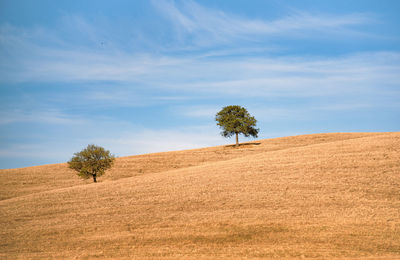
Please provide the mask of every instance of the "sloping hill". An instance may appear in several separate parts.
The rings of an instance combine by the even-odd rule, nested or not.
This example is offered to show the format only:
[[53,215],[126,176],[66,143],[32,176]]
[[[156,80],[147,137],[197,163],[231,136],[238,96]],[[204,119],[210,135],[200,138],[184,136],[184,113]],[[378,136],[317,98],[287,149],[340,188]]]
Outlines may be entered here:
[[[203,149],[120,158],[113,172],[99,184],[67,182],[65,177],[52,187],[48,185],[35,190],[37,176],[31,177],[30,187],[21,192],[17,190],[12,196],[4,196],[0,204],[0,256],[4,258],[89,257],[114,258],[269,258],[275,257],[340,258],[400,258],[400,133],[370,133],[366,134],[333,134],[313,135],[264,140],[236,149],[232,147],[216,147]],[[65,164],[40,167],[2,171],[1,181],[18,180],[24,179],[34,170],[45,176],[66,176]]]
[[[105,176],[100,177],[98,181],[103,182],[152,173],[194,166],[222,160],[227,160],[253,154],[321,143],[378,135],[383,133],[338,133],[336,134],[319,134],[270,139],[247,143],[239,147],[239,149],[232,146],[222,146],[207,148],[170,152],[147,154],[143,155],[118,158],[112,170],[108,172]],[[76,175],[73,170],[68,169],[67,164],[58,164],[6,170],[0,170],[0,182],[3,186],[0,190],[0,200],[45,191],[75,186],[85,184],[90,184],[92,180],[84,181]]]

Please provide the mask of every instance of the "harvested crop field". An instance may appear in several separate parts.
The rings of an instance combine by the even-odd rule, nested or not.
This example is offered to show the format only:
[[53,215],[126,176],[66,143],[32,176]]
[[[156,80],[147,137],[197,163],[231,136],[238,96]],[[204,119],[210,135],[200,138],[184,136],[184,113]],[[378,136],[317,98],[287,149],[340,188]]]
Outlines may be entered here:
[[343,133],[319,134],[260,140],[243,144],[239,147],[226,146],[117,158],[114,168],[98,179],[99,183],[81,179],[64,164],[49,165],[0,171],[0,257],[4,259],[29,258],[100,258],[137,259],[180,258],[186,259],[291,258],[315,258],[324,259],[347,258],[400,258],[400,133]]

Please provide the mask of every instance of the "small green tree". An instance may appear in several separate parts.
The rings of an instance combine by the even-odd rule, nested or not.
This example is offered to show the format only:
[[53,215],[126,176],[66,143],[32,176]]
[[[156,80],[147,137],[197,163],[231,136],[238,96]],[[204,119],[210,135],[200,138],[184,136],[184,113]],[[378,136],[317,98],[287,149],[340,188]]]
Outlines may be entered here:
[[236,146],[239,146],[239,140],[238,135],[242,134],[247,137],[252,136],[257,138],[259,130],[255,128],[257,120],[252,116],[248,112],[245,108],[235,105],[231,105],[233,106],[228,106],[224,107],[221,111],[216,114],[217,125],[224,130],[220,134],[225,137],[230,137],[235,134],[236,136]]
[[107,169],[111,168],[113,164],[115,157],[109,152],[111,151],[106,150],[102,147],[97,146],[90,143],[86,148],[79,152],[74,154],[72,158],[68,163],[70,168],[78,172],[78,176],[87,179],[93,176],[93,181],[97,183],[96,177],[103,175]]

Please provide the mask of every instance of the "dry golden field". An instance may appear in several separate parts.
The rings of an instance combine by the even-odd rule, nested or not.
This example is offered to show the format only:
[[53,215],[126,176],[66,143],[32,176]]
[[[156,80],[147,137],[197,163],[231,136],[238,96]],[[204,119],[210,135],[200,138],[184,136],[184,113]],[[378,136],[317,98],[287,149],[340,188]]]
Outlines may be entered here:
[[353,259],[400,259],[400,133],[344,133],[307,135],[255,141],[239,146],[223,146],[118,158],[114,168],[98,179],[99,183],[81,179],[64,164],[49,165],[0,171],[0,259],[68,258],[171,259],[311,258],[324,259],[346,258]]

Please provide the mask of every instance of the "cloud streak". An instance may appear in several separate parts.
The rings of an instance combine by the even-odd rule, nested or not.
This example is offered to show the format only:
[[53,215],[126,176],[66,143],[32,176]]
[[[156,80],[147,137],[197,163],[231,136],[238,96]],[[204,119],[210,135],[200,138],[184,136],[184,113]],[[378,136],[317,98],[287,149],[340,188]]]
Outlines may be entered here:
[[17,123],[32,123],[41,124],[62,125],[82,125],[88,122],[85,119],[69,115],[56,110],[42,111],[24,111],[20,109],[15,110],[4,110],[0,112],[0,125],[5,125]]
[[[393,85],[398,83],[400,54],[395,52],[374,52],[344,55],[338,58],[320,57],[279,57],[265,56],[261,58],[249,57],[245,54],[231,55],[236,47],[228,48],[224,51],[219,50],[203,51],[199,54],[152,53],[140,51],[127,51],[110,41],[110,48],[91,48],[91,46],[80,46],[73,42],[64,41],[52,31],[43,28],[21,29],[8,25],[0,25],[1,58],[0,65],[0,81],[7,83],[42,82],[112,82],[116,84],[130,85],[129,89],[151,89],[161,93],[160,98],[167,96],[163,91],[220,95],[271,96],[289,96],[293,95],[308,96],[332,95],[370,89],[379,84]],[[206,40],[207,44],[215,46],[222,42],[238,42],[242,39],[251,41],[259,38],[265,40],[264,36],[273,37],[297,37],[295,32],[303,36],[311,32],[314,38],[316,30],[327,34],[332,32],[349,30],[354,26],[371,23],[372,19],[369,15],[360,13],[341,15],[311,14],[306,12],[294,11],[283,17],[268,21],[251,19],[204,7],[193,1],[162,1],[152,1],[154,6],[170,21],[181,34],[190,34],[198,41]],[[62,23],[68,28],[74,28],[90,42],[96,42],[106,37],[107,33],[92,25],[84,18],[74,15],[63,16]],[[124,99],[129,96],[123,92],[111,93],[98,91],[92,94],[92,99],[113,100],[124,103]]]
[[162,0],[160,1],[152,1],[153,5],[174,25],[176,31],[182,40],[186,37],[196,45],[203,46],[218,44],[229,44],[235,40],[258,41],[262,39],[266,36],[270,37],[285,36],[289,35],[299,37],[317,37],[331,33],[356,36],[354,34],[362,35],[351,27],[372,23],[373,19],[370,15],[363,13],[357,13],[345,15],[329,15],[321,13],[310,13],[302,11],[293,11],[287,16],[273,20],[267,21],[258,19],[251,19],[204,7],[193,1],[172,1]]
[[[400,53],[392,52],[373,52],[345,55],[333,58],[327,57],[266,57],[260,58],[237,56],[219,57],[218,59],[211,57],[200,57],[196,55],[175,56],[164,54],[131,53],[119,51],[115,52],[100,52],[96,50],[64,49],[53,47],[45,47],[33,41],[28,41],[26,32],[21,36],[17,30],[4,29],[0,30],[4,48],[14,44],[15,49],[11,48],[7,54],[12,57],[9,62],[2,59],[0,77],[3,82],[112,82],[119,84],[131,85],[130,89],[152,89],[161,91],[181,91],[188,93],[193,93],[221,95],[270,96],[289,96],[294,95],[307,96],[334,95],[342,93],[352,93],[374,89],[378,87],[392,87],[399,83],[400,59]],[[124,95],[114,95],[113,96],[124,99]]]

